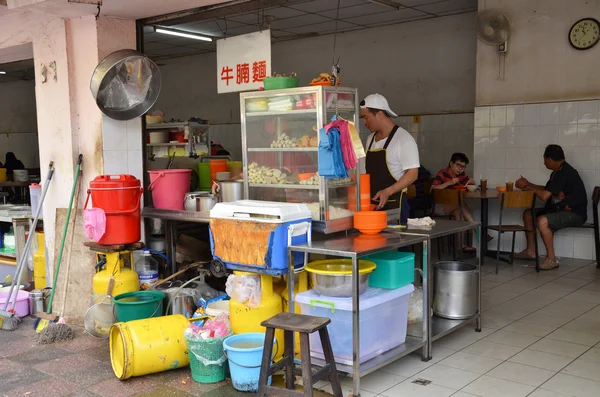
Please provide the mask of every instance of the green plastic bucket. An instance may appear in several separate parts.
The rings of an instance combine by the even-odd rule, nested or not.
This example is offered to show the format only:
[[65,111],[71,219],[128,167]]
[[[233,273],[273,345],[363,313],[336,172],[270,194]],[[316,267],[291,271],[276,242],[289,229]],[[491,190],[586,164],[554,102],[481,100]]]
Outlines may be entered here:
[[115,307],[115,314],[118,322],[124,322],[162,316],[163,299],[165,298],[165,293],[157,291],[136,291],[118,295],[113,298],[113,303]]
[[206,191],[211,190],[212,186],[210,162],[199,162],[198,165],[199,187],[199,190]]
[[279,89],[294,88],[298,87],[299,82],[298,78],[294,77],[268,77],[263,79],[264,90],[272,90]]
[[209,339],[209,340],[194,339],[186,336],[192,379],[197,382],[206,384],[211,383],[217,383],[224,380],[228,371],[228,361],[223,348],[223,342],[227,337]]

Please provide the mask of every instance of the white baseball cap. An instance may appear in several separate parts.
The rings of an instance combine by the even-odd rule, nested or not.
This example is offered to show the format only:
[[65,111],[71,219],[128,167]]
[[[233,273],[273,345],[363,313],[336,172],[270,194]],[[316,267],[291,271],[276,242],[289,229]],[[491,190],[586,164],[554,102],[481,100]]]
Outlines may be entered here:
[[368,95],[361,103],[360,106],[362,108],[367,108],[378,109],[384,111],[392,118],[398,118],[398,115],[390,109],[388,102],[384,96],[380,94],[377,93]]

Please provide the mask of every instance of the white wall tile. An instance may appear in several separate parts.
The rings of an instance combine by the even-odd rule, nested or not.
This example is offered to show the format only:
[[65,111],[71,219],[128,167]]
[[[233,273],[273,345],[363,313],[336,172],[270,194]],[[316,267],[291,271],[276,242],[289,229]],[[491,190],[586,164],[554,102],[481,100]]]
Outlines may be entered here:
[[475,110],[475,115],[474,126],[477,127],[489,127],[490,125],[490,107],[476,107]]
[[578,103],[578,123],[588,124],[589,123],[597,123],[599,120],[599,100],[594,100],[592,101],[582,101]]
[[506,107],[506,126],[523,126],[523,115],[524,109],[523,105],[512,105]]
[[523,108],[523,126],[535,126],[540,125],[541,121],[541,104],[526,104]]
[[576,258],[592,260],[594,255],[595,246],[594,245],[594,241],[592,238],[578,237],[574,237],[574,242],[573,257]]
[[506,127],[501,129],[500,133],[505,135],[506,141],[506,147],[520,147],[522,146],[521,142],[522,138],[522,127]]
[[126,128],[127,150],[142,150],[143,137],[142,130],[141,118],[135,118],[137,119],[130,120],[126,122]]
[[576,146],[577,142],[577,127],[576,123],[571,125],[558,125],[558,144],[564,147]]
[[128,152],[124,150],[115,151],[111,150],[104,150],[104,174],[109,175],[128,174]]
[[522,148],[521,153],[522,159],[521,163],[523,168],[528,169],[538,169],[539,165],[543,160],[542,155],[543,149],[536,147],[528,147],[526,148]]
[[598,133],[599,128],[598,124],[577,124],[577,142],[576,146],[584,147],[591,146],[597,146],[599,143],[599,131]]
[[510,169],[519,169],[523,168],[522,159],[522,148],[506,148],[506,166],[507,170]]
[[541,127],[538,125],[527,126],[521,127],[521,147],[539,147],[541,138]]
[[506,134],[505,129],[508,127],[490,127],[489,130],[489,148],[498,147],[506,147]]
[[127,150],[127,145],[126,122],[114,120],[104,115],[102,117],[102,126],[103,148],[105,150]]
[[490,109],[490,127],[501,127],[506,126],[506,116],[507,106],[492,106]]
[[488,168],[502,169],[506,167],[506,148],[494,148],[489,151],[488,164]]
[[559,105],[559,117],[558,124],[564,125],[567,124],[576,123],[577,119],[578,111],[578,102],[560,102]]
[[488,127],[476,127],[474,130],[474,143],[475,147],[476,147],[483,144],[488,145],[489,143],[489,138],[490,128]]
[[506,172],[505,168],[497,169],[488,168],[487,172],[488,188],[494,188],[495,186],[504,185],[506,181]]
[[559,103],[545,103],[541,104],[540,113],[540,125],[557,125],[558,123],[559,107]]
[[598,150],[594,145],[589,147],[579,147],[569,148],[566,155],[567,161],[580,171],[583,170],[595,170],[597,161],[597,154]]
[[558,233],[554,237],[554,244],[555,252],[556,256],[561,257],[572,258],[574,250],[574,239],[572,236]]
[[559,129],[557,125],[542,125],[540,128],[540,132],[539,147],[544,148],[550,144],[557,144],[559,141],[559,132],[558,134]]
[[127,154],[128,173],[134,176],[140,180],[143,180],[143,156],[141,150],[134,150],[132,151],[128,151]]
[[445,121],[446,115],[426,115],[421,117],[421,127],[423,131],[445,131]]

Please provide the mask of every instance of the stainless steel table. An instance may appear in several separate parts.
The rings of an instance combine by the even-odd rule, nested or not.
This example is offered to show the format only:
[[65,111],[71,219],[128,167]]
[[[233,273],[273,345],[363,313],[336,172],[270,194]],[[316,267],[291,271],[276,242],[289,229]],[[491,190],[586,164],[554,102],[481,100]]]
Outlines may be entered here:
[[[477,311],[475,315],[467,319],[461,320],[451,320],[442,318],[434,315],[431,319],[431,326],[426,329],[428,345],[428,350],[432,355],[433,351],[433,342],[469,323],[475,320],[477,333],[481,331],[481,267],[483,263],[483,257],[479,240],[481,237],[481,224],[477,222],[472,222],[448,220],[437,220],[436,225],[429,230],[417,229],[400,229],[392,228],[387,230],[400,235],[409,236],[419,236],[427,238],[427,250],[426,257],[428,262],[427,269],[433,269],[430,262],[430,250],[431,240],[442,237],[471,230],[476,230],[476,264],[478,271]],[[428,272],[425,278],[432,287],[426,292],[428,295],[427,300],[431,303],[427,306],[431,309],[433,301],[433,272]],[[413,324],[408,327],[408,334],[412,336],[419,337],[421,334],[419,327]]]
[[[380,252],[398,249],[398,248],[420,244],[424,245],[422,256],[429,252],[428,237],[423,235],[405,235],[384,232],[372,238],[366,238],[362,235],[357,233],[342,237],[335,237],[329,240],[315,241],[302,245],[288,246],[288,253],[290,260],[288,271],[288,295],[289,303],[288,308],[289,312],[294,312],[294,273],[293,252],[304,252],[306,264],[309,253],[343,257],[352,259],[353,289],[352,299],[353,315],[352,327],[353,337],[353,366],[336,364],[338,371],[353,374],[353,396],[359,396],[360,384],[360,376],[365,375],[417,350],[422,349],[422,358],[427,361],[430,357],[430,344],[427,339],[430,318],[425,316],[419,337],[407,336],[405,343],[391,350],[360,364],[360,327],[358,261],[362,257]],[[427,313],[430,305],[426,297],[430,296],[430,277],[423,277],[423,312]],[[429,261],[428,256],[422,260],[424,274],[429,274]],[[313,363],[321,366],[325,364],[323,360],[311,358]]]
[[172,273],[176,273],[176,255],[177,227],[176,222],[181,222],[210,223],[210,214],[207,212],[184,211],[157,209],[152,207],[143,207],[141,214],[143,218],[155,218],[163,220],[165,223],[165,234],[167,255],[171,261],[171,269]]

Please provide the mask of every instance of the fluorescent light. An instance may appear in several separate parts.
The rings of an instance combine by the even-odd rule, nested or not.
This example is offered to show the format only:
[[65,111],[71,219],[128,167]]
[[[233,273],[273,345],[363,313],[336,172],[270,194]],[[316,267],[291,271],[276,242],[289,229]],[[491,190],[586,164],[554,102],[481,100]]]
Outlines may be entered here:
[[377,4],[388,7],[398,10],[403,6],[391,0],[366,0],[371,3]]
[[210,42],[214,41],[212,38],[195,33],[187,32],[179,30],[174,29],[170,29],[159,27],[154,27],[155,32],[165,34],[199,40]]
[[0,75],[4,75],[7,73],[4,71],[0,71]]

